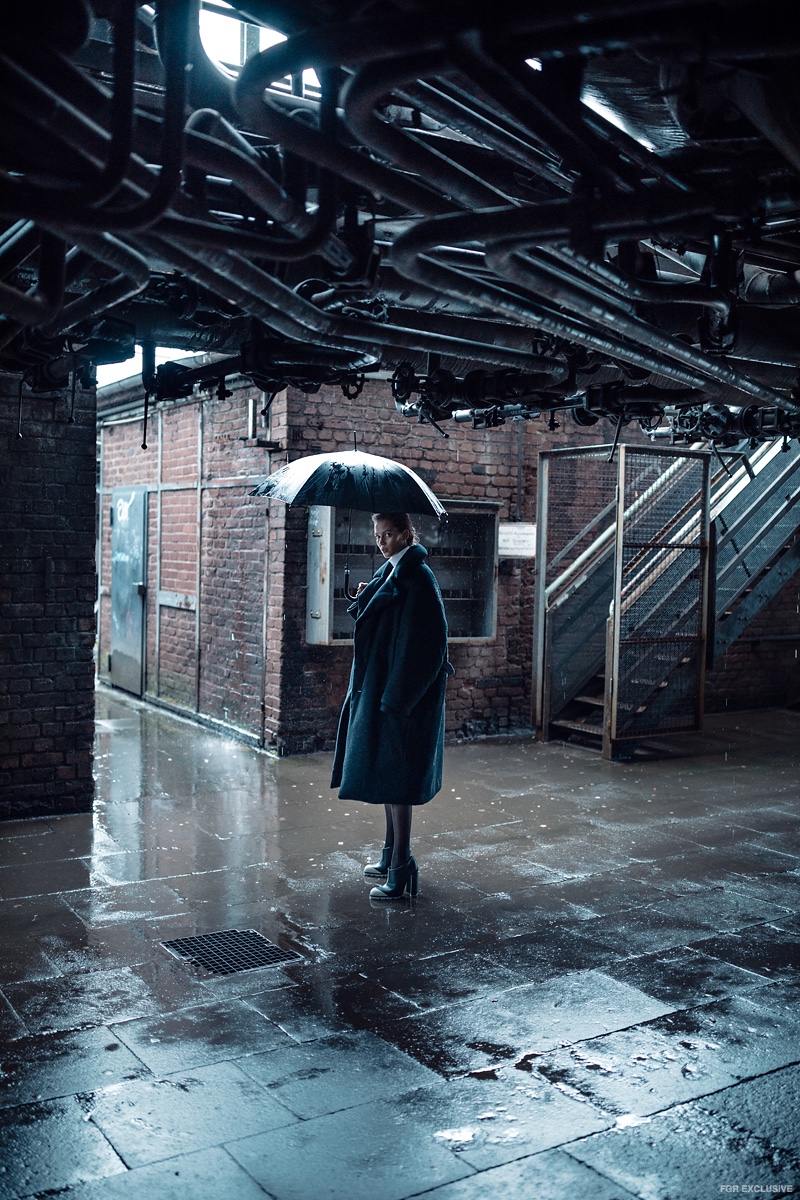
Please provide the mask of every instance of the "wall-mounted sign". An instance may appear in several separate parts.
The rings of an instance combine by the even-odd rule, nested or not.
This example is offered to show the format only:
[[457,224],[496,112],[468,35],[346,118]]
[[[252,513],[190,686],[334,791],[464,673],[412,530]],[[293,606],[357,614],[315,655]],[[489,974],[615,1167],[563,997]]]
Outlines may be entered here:
[[500,522],[498,528],[498,557],[529,558],[535,557],[536,549],[536,524],[525,522]]

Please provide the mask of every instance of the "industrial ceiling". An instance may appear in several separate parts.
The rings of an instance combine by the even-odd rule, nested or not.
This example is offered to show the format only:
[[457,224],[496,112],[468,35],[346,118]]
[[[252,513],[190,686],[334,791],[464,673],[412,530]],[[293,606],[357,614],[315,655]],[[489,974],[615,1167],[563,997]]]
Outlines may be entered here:
[[[445,428],[451,419],[488,429],[515,418],[622,428],[633,420],[657,437],[719,445],[800,435],[800,35],[783,2],[639,0],[465,0],[243,0],[239,5],[181,0],[142,5],[123,0],[32,0],[6,16],[0,59],[4,115],[0,137],[0,367],[42,395],[71,383],[91,387],[96,364],[126,360],[141,345],[145,391],[158,401],[238,371],[271,395],[290,383],[312,392],[325,383],[341,385],[343,406],[372,374],[391,375],[395,404],[406,416]],[[157,345],[212,353],[211,366],[154,365]]]

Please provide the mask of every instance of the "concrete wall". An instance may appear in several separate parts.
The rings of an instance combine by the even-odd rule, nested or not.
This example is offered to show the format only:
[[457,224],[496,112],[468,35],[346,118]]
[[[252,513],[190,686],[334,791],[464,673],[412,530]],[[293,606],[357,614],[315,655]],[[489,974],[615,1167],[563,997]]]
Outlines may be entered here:
[[18,437],[18,379],[0,376],[0,818],[27,817],[91,810],[93,795],[92,762],[94,706],[95,570],[95,393],[77,391],[74,422],[69,422],[69,397],[63,394],[43,396],[23,395],[21,433]]

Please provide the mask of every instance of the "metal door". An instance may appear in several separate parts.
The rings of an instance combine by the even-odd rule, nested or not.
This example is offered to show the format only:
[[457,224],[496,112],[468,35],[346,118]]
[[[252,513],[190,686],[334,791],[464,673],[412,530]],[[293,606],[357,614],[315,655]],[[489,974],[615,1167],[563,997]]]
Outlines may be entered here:
[[111,515],[112,535],[111,630],[111,651],[110,678],[113,685],[139,696],[143,693],[143,676],[146,574],[147,491],[145,486],[113,490]]

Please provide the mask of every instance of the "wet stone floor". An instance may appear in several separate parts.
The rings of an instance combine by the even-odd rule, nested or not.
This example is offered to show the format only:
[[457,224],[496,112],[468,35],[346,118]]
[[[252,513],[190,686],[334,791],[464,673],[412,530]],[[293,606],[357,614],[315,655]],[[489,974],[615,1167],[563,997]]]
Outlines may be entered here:
[[[418,1195],[434,1200],[563,1200],[687,1200],[800,1192],[800,714],[782,711],[709,718],[703,736],[672,740],[647,761],[605,764],[589,750],[523,740],[455,745],[446,750],[444,792],[415,816],[414,846],[420,865],[420,896],[413,902],[371,905],[362,869],[382,844],[381,809],[338,801],[328,787],[329,755],[277,760],[105,689],[98,694],[96,812],[91,815],[0,824],[0,1198],[60,1195],[72,1200],[399,1200]],[[301,956],[289,963],[219,976],[185,965],[162,942],[229,929],[252,929]]]

